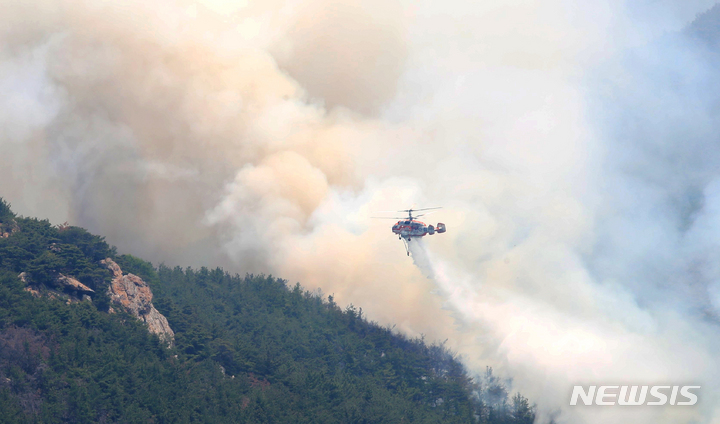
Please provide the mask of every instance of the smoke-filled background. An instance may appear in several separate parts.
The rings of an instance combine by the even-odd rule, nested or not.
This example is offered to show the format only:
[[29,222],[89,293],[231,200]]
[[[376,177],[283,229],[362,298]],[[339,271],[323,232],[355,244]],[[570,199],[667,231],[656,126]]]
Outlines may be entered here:
[[[719,9],[712,0],[650,1],[489,0],[481,2],[345,0],[169,0],[110,2],[99,0],[0,0],[0,193],[18,213],[86,227],[128,253],[168,265],[221,266],[232,272],[271,273],[335,296],[337,303],[360,305],[369,318],[411,334],[446,342],[477,373],[489,364],[538,405],[539,422],[578,423],[720,423],[720,164]],[[697,407],[600,408],[567,406],[573,384],[702,384]],[[414,258],[408,258],[386,222],[369,219],[375,211],[411,207],[444,206],[430,221],[447,223],[449,231],[413,245]]]

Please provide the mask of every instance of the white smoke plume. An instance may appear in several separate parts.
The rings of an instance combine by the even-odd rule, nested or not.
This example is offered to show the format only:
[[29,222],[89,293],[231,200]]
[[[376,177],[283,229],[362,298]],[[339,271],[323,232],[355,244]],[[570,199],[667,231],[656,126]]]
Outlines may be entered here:
[[[130,254],[173,265],[222,266],[231,271],[271,273],[361,307],[369,318],[411,334],[448,342],[474,371],[491,365],[538,405],[539,422],[578,423],[720,423],[718,362],[720,302],[720,225],[717,55],[681,31],[714,1],[643,1],[493,0],[477,2],[314,0],[167,0],[108,2],[97,0],[0,0],[0,193],[18,213],[86,227]],[[573,384],[702,384],[699,405],[691,408],[568,408]],[[444,206],[432,219],[448,224],[448,232],[414,244],[410,259],[385,222],[370,219],[374,211],[414,206]]]

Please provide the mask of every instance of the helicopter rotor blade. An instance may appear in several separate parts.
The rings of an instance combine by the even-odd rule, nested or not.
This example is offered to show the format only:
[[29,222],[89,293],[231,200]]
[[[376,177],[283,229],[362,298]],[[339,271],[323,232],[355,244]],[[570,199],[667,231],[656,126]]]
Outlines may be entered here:
[[438,211],[432,211],[430,212],[426,212],[418,215],[414,215],[414,217],[420,217],[435,213]]
[[429,208],[411,209],[402,210],[396,211],[399,212],[407,212],[422,211],[429,210],[440,209],[443,207],[433,207]]

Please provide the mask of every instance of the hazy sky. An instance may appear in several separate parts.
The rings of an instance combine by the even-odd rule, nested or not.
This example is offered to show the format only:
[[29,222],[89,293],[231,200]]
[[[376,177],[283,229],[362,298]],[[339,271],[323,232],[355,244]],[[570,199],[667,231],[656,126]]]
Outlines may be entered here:
[[[170,265],[221,266],[233,272],[271,273],[363,308],[369,318],[411,334],[447,342],[474,372],[491,366],[538,405],[541,424],[553,415],[558,423],[720,423],[720,370],[715,356],[720,346],[720,185],[717,57],[680,31],[714,1],[641,1],[491,0],[480,2],[378,1],[200,1],[0,0],[0,193],[21,214],[79,225],[104,236],[121,251]],[[697,408],[568,408],[572,384],[702,384]],[[412,207],[444,206],[429,221],[447,223],[448,233],[427,237],[409,259],[385,221],[371,219],[375,211]]]

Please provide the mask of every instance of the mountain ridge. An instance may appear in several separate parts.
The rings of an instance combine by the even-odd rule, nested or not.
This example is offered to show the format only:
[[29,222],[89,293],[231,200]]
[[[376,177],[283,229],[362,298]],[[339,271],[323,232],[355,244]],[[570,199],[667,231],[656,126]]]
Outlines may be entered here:
[[[472,378],[454,354],[441,345],[409,338],[369,321],[355,305],[341,309],[331,297],[325,298],[269,275],[231,275],[222,269],[157,267],[132,255],[120,255],[101,238],[75,226],[53,226],[47,221],[14,216],[6,202],[0,198],[0,223],[15,222],[19,229],[0,241],[0,421],[12,423],[39,422],[154,422],[161,423],[210,422],[336,423],[429,422],[533,423],[535,410],[520,393],[511,397],[506,386],[490,371],[478,378]],[[117,264],[121,276],[134,275],[152,289],[152,302],[174,332],[174,344],[170,346],[129,310],[115,310],[110,287],[118,272],[109,272],[107,258]],[[88,301],[33,296],[18,276],[22,271],[41,290],[50,288],[70,296],[72,290],[54,285],[57,274],[71,276],[87,288]]]

